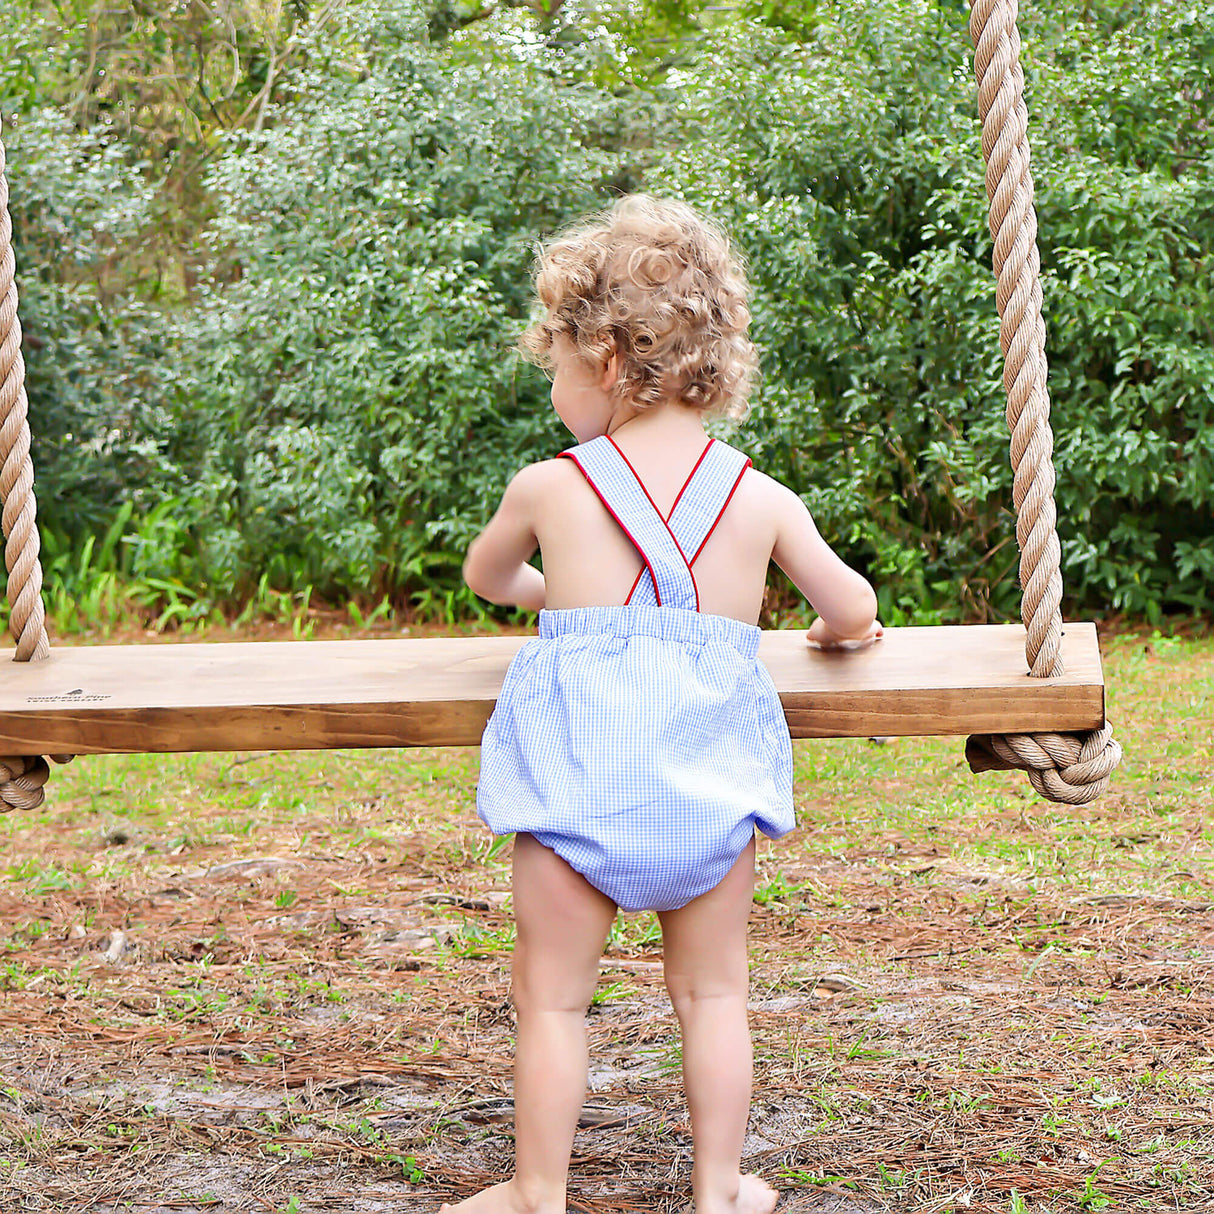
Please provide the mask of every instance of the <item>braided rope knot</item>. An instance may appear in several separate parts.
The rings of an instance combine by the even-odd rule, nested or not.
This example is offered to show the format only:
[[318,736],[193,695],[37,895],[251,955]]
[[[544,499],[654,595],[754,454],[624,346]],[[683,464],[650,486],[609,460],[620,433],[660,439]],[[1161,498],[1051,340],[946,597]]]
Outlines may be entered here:
[[1048,733],[1012,735],[974,735],[967,739],[965,755],[973,774],[994,770],[1025,770],[1037,793],[1053,801],[1070,804],[1087,804],[1106,790],[1113,772],[1121,761],[1122,747],[1112,736],[1112,726],[1106,721],[1102,728],[1083,735]]
[[41,805],[44,799],[44,786],[49,776],[49,766],[45,758],[37,756],[0,757],[0,813],[16,809],[32,809]]

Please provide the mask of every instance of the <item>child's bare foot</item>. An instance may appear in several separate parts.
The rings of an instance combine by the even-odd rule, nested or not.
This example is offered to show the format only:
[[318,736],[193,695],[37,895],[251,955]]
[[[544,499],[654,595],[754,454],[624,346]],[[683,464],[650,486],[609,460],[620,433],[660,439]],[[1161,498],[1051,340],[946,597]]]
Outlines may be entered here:
[[[551,1200],[538,1199],[522,1193],[514,1179],[490,1187],[454,1205],[443,1203],[440,1208],[440,1214],[566,1214],[563,1194]],[[768,1214],[770,1207],[760,1214]]]
[[755,1174],[745,1174],[740,1177],[737,1193],[732,1201],[697,1201],[694,1208],[696,1214],[771,1214],[778,1199],[778,1192]]

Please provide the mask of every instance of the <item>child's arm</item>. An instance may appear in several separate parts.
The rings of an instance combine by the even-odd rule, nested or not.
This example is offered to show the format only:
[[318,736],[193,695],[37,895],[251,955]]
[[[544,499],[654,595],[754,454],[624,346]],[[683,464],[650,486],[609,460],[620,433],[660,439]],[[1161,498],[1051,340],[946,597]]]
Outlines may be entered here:
[[493,518],[470,546],[463,565],[463,576],[468,585],[476,594],[495,603],[514,605],[538,612],[545,604],[545,584],[543,574],[528,563],[538,546],[534,523],[536,499],[537,464],[523,469],[512,479]]
[[866,579],[843,562],[821,536],[807,508],[797,494],[773,481],[777,533],[772,558],[805,596],[819,615],[809,630],[809,640],[828,647],[848,641],[876,640],[882,635],[882,627],[877,619],[877,600],[873,589]]

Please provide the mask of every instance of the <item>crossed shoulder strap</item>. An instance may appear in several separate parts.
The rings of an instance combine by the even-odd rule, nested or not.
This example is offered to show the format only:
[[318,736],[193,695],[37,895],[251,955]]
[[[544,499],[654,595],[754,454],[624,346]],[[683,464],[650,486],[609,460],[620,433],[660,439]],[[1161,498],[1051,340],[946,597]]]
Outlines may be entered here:
[[[710,440],[676,498],[666,520],[691,569],[723,515],[751,461],[745,454],[717,440]],[[631,604],[652,604],[655,600],[652,580],[642,570],[627,601]]]
[[698,592],[691,567],[715,527],[750,462],[746,456],[722,443],[710,440],[676,498],[669,518],[664,518],[631,464],[609,436],[604,435],[561,454],[575,462],[606,508],[628,536],[642,558],[643,566],[627,602],[699,610]]

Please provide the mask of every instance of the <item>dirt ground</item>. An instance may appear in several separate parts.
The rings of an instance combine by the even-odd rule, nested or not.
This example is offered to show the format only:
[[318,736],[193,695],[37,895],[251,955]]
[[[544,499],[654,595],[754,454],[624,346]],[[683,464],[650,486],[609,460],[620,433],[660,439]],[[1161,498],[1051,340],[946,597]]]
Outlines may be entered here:
[[[287,756],[226,759],[151,775],[171,808],[142,822],[113,813],[145,768],[105,768],[98,793],[63,796],[7,834],[0,879],[0,1211],[9,1212],[427,1211],[509,1174],[511,1154],[508,849],[493,846],[472,812],[475,755],[433,751],[386,775],[369,756],[329,756],[322,776]],[[938,743],[896,742],[871,760],[858,741],[849,750],[798,752],[799,831],[761,847],[752,934],[753,1112],[745,1162],[783,1190],[782,1209],[810,1214],[1214,1209],[1214,903],[1206,774],[1165,804],[1144,792],[1166,777],[1148,764],[1105,800],[1083,810],[1041,806],[1011,775],[989,777],[996,791],[922,811],[920,774],[941,762]],[[673,1213],[687,1208],[691,1139],[680,1085],[678,1036],[662,985],[657,922],[633,915],[617,922],[590,1015],[591,1082],[573,1162],[570,1203],[576,1211]],[[845,803],[821,796],[822,753],[841,770],[854,761],[877,786]],[[287,777],[320,792],[293,808],[276,809]],[[239,783],[240,807],[215,791]]]

